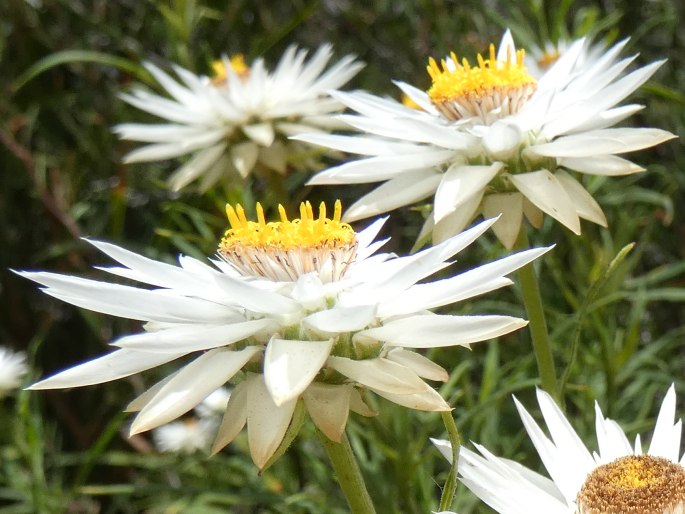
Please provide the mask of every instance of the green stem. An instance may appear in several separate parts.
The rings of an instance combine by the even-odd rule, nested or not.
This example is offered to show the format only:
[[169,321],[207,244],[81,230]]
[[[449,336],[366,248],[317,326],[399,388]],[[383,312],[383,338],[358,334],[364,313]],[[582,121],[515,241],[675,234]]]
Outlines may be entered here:
[[442,492],[439,508],[440,511],[446,511],[451,507],[456,492],[457,484],[457,478],[459,454],[461,443],[461,437],[451,412],[441,412],[441,416],[449,437],[452,449],[452,465]]
[[[523,299],[529,321],[529,327],[541,381],[542,388],[553,396],[556,400],[560,402],[556,373],[539,286],[534,267],[532,262],[518,270]],[[522,226],[517,246],[521,248],[528,248],[529,246],[526,229]]]
[[338,480],[351,510],[352,514],[375,514],[375,509],[369,494],[367,490],[360,470],[358,466],[347,436],[343,433],[341,442],[337,443],[331,440],[324,434],[319,432],[320,439],[332,464]]

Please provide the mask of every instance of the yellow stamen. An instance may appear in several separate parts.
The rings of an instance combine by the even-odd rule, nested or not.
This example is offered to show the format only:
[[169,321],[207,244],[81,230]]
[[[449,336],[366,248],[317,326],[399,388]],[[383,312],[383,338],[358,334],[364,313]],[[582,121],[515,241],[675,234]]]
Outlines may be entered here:
[[261,204],[256,204],[257,222],[247,220],[243,207],[239,204],[235,206],[227,205],[226,211],[230,227],[226,232],[219,246],[219,253],[241,270],[252,274],[265,276],[279,280],[294,279],[302,273],[317,271],[325,272],[327,280],[334,280],[340,277],[353,258],[356,251],[356,235],[350,225],[341,221],[342,209],[339,199],[335,204],[332,218],[328,218],[326,206],[322,201],[319,207],[319,212],[317,217],[310,202],[301,203],[299,209],[300,218],[289,220],[282,205],[278,206],[280,221],[267,222]]
[[[249,75],[250,69],[248,65],[245,62],[243,54],[235,54],[228,59],[230,69],[239,77],[245,77]],[[218,84],[225,83],[228,78],[228,74],[224,59],[219,59],[212,62],[213,75],[212,80],[213,83]]]
[[465,116],[483,116],[498,109],[506,98],[506,114],[516,111],[535,90],[536,80],[528,74],[524,62],[525,54],[524,50],[517,50],[514,55],[511,48],[507,46],[506,57],[502,60],[497,60],[495,44],[490,44],[487,59],[479,53],[473,66],[465,57],[460,62],[454,52],[450,53],[450,63],[443,60],[440,68],[435,59],[430,58],[427,69],[432,81],[428,94],[432,102],[447,116],[452,119],[458,119]]
[[537,61],[538,66],[542,69],[545,70],[557,61],[561,55],[559,49],[554,49],[551,51],[545,51],[541,57]]

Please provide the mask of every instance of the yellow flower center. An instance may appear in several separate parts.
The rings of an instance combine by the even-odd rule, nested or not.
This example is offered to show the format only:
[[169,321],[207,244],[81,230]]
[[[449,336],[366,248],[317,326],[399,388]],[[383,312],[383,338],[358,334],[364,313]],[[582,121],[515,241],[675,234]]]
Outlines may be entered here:
[[311,204],[307,202],[300,203],[300,218],[289,220],[282,205],[278,206],[280,217],[279,222],[266,222],[263,209],[260,203],[256,204],[257,221],[248,221],[241,205],[226,205],[226,212],[231,228],[227,230],[219,246],[219,253],[244,274],[260,276],[279,281],[293,281],[303,274],[316,272],[323,282],[339,280],[354,258],[357,245],[356,234],[349,224],[341,222],[341,204],[339,200],[335,204],[333,217],[328,219],[325,203],[320,204],[318,217],[315,217]]
[[[228,61],[231,69],[235,74],[242,78],[248,77],[250,70],[249,66],[245,62],[243,54],[236,54],[231,56]],[[212,67],[214,74],[211,82],[216,85],[226,84],[227,80],[227,72],[225,62],[223,59],[219,59],[212,62]]]
[[610,463],[597,467],[587,478],[576,499],[578,514],[673,514],[685,512],[685,468],[664,458],[647,455],[622,457]]
[[536,80],[528,74],[524,63],[525,51],[521,50],[516,51],[514,56],[508,54],[503,62],[496,58],[495,44],[489,46],[489,58],[485,59],[479,53],[477,57],[477,65],[472,66],[465,57],[460,63],[456,54],[452,52],[449,60],[442,60],[440,67],[433,57],[429,59],[428,72],[432,80],[432,85],[428,91],[428,95],[433,103],[448,119],[457,120],[464,118],[478,118],[483,123],[489,124],[498,119],[517,112],[534,92],[536,87]]
[[540,69],[545,70],[551,66],[558,60],[561,55],[560,50],[556,49],[546,51],[538,58],[537,63]]

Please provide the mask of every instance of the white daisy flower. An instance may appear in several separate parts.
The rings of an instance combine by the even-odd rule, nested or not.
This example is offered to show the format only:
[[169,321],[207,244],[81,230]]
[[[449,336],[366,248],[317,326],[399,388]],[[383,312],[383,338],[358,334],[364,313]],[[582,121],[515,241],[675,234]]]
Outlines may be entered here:
[[154,443],[159,452],[184,453],[189,454],[201,451],[208,451],[215,434],[218,424],[218,419],[190,419],[172,422],[154,429],[152,433]]
[[[685,455],[680,457],[681,419],[674,423],[676,402],[675,389],[671,386],[663,401],[648,451],[643,454],[640,436],[632,446],[625,434],[616,422],[604,417],[599,406],[595,405],[598,452],[590,452],[550,396],[538,389],[537,397],[550,437],[546,435],[521,404],[514,400],[525,427],[541,458],[551,480],[513,461],[495,456],[481,445],[475,445],[481,455],[461,447],[458,467],[464,484],[496,511],[503,514],[682,514],[685,510]],[[449,441],[433,441],[447,458],[451,459]]]
[[266,222],[261,206],[257,205],[258,222],[248,221],[241,206],[226,208],[231,227],[219,245],[219,257],[209,265],[188,257],[179,257],[179,267],[152,260],[106,242],[89,242],[122,265],[100,270],[154,287],[149,289],[45,272],[19,272],[23,276],[44,285],[44,292],[72,304],[98,312],[146,322],[143,332],[122,337],[112,343],[118,350],[31,385],[31,389],[63,388],[108,382],[190,355],[194,358],[129,404],[128,410],[139,412],[132,423],[131,434],[150,430],[180,417],[230,380],[236,381],[212,450],[216,452],[231,441],[247,423],[250,452],[255,463],[262,469],[282,442],[300,397],[314,422],[331,440],[340,441],[350,410],[365,415],[373,414],[363,402],[361,392],[368,389],[391,401],[410,408],[431,411],[451,410],[448,404],[423,379],[445,381],[449,374],[414,349],[466,345],[504,335],[527,324],[520,318],[496,315],[437,315],[429,311],[511,284],[505,275],[532,261],[548,249],[520,252],[449,278],[418,283],[450,265],[449,259],[480,236],[496,220],[488,220],[436,246],[406,257],[376,252],[386,241],[373,241],[385,221],[379,220],[357,234],[341,218],[341,205],[337,201],[333,218],[328,218],[323,203],[316,218],[310,204],[302,204],[299,219],[289,220],[280,206],[281,222]]
[[617,155],[647,148],[675,137],[667,131],[649,128],[610,128],[643,107],[635,104],[616,106],[654,73],[664,61],[655,62],[627,74],[622,74],[636,56],[617,59],[626,42],[619,43],[591,60],[584,40],[575,41],[538,81],[528,73],[524,64],[524,50],[517,50],[509,32],[505,33],[498,52],[492,44],[488,56],[479,56],[474,64],[453,54],[439,65],[431,58],[428,70],[434,83],[426,93],[400,81],[396,85],[419,106],[419,110],[363,92],[334,92],[333,96],[358,113],[339,117],[364,135],[303,134],[296,139],[365,157],[319,172],[309,184],[383,183],[347,209],[346,222],[369,217],[433,197],[433,208],[418,238],[423,241],[431,232],[435,243],[461,231],[478,213],[487,218],[503,213],[493,229],[504,245],[511,249],[519,233],[524,215],[535,228],[541,226],[545,212],[579,235],[581,218],[606,227],[604,212],[573,174],[627,175],[644,169]]
[[4,347],[0,347],[0,396],[9,391],[16,389],[21,385],[23,377],[28,373],[28,366],[26,362],[26,355],[22,352],[14,352]]
[[364,66],[351,56],[344,57],[332,67],[325,69],[332,56],[331,45],[322,45],[307,62],[307,50],[289,47],[273,72],[267,70],[261,57],[248,68],[240,56],[215,62],[215,78],[200,76],[178,66],[172,67],[180,82],[153,64],[147,63],[146,68],[172,98],[163,97],[140,88],[121,96],[128,103],[166,121],[162,124],[125,123],[119,125],[113,130],[123,139],[149,143],[128,154],[123,161],[130,163],[166,160],[189,154],[190,158],[174,172],[169,181],[171,188],[178,190],[201,177],[200,188],[205,191],[223,177],[244,178],[254,171],[285,174],[293,158],[304,159],[306,146],[286,138],[297,133],[327,131],[340,125],[330,115],[341,110],[343,106],[327,94],[348,82]]

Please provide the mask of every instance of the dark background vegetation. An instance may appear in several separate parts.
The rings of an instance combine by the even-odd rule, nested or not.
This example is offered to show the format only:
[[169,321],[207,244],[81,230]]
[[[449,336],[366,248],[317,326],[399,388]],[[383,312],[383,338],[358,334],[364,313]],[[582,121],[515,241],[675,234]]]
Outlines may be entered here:
[[[209,62],[223,54],[244,53],[248,61],[262,55],[273,65],[291,42],[311,49],[326,41],[334,43],[337,57],[353,52],[368,65],[349,86],[397,97],[392,80],[403,80],[425,89],[429,85],[426,60],[454,49],[467,57],[485,49],[508,25],[524,47],[588,32],[606,42],[632,37],[626,52],[639,53],[638,64],[666,58],[668,62],[631,100],[648,106],[626,123],[667,129],[682,137],[685,124],[685,5],[679,0],[647,2],[635,0],[561,2],[474,0],[299,1],[3,0],[0,11],[0,344],[29,352],[34,379],[102,353],[113,336],[138,329],[138,324],[81,311],[41,294],[34,285],[12,274],[10,269],[42,269],[94,276],[93,266],[104,262],[80,237],[106,239],[153,257],[170,260],[177,254],[211,255],[226,223],[222,213],[226,199],[250,195],[220,188],[202,197],[191,190],[172,194],[164,184],[174,162],[124,166],[120,158],[133,147],[111,135],[113,124],[148,119],[116,97],[135,82],[147,80],[141,62],[175,62],[199,73],[209,71]],[[534,244],[558,243],[539,268],[558,370],[568,370],[564,406],[588,444],[593,447],[594,399],[631,433],[649,431],[664,392],[672,381],[684,398],[685,242],[685,148],[679,139],[634,156],[648,171],[628,178],[586,178],[586,183],[608,215],[609,230],[584,224],[581,238],[550,222],[531,236]],[[260,478],[241,441],[216,457],[157,454],[146,435],[126,438],[128,417],[120,413],[128,401],[156,378],[154,370],[145,376],[72,391],[21,392],[0,402],[0,513],[255,512],[345,513],[347,507],[314,434],[306,427],[286,456]],[[513,392],[535,413],[534,389],[537,373],[527,331],[474,347],[472,352],[460,348],[435,350],[429,355],[453,373],[441,391],[450,401],[463,436],[538,469],[539,463],[510,401]],[[448,466],[426,439],[445,435],[438,414],[412,413],[380,400],[381,416],[370,420],[355,418],[348,429],[379,513],[425,513],[436,507]],[[408,252],[421,220],[419,212],[409,209],[394,213],[387,230],[397,251]],[[463,311],[523,314],[518,290],[513,288],[458,308]],[[460,258],[459,270],[503,253],[491,233]],[[360,189],[299,191],[306,177],[295,176],[286,183],[290,190],[311,199],[342,197],[349,204]],[[454,509],[462,513],[487,511],[461,486]],[[606,277],[608,262],[631,241],[637,244],[620,266]],[[268,194],[263,184],[253,183],[254,195]]]

